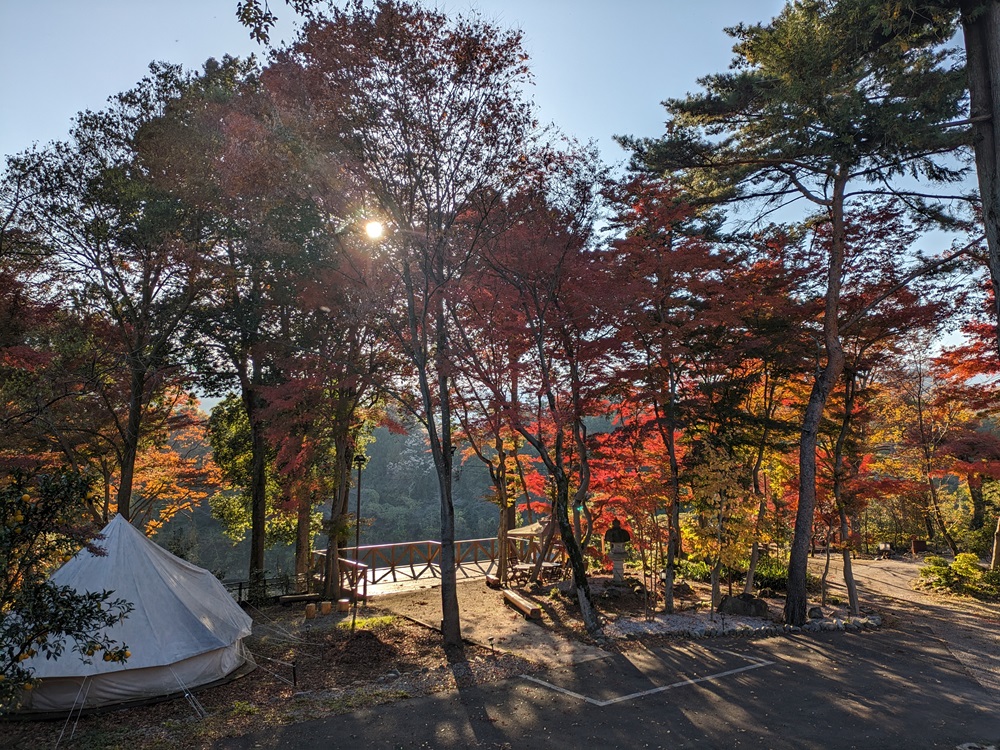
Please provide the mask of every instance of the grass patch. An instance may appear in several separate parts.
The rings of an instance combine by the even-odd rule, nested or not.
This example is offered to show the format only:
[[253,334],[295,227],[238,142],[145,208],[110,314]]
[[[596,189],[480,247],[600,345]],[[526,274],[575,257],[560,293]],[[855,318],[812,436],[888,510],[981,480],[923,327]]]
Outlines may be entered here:
[[242,700],[236,700],[233,704],[229,712],[234,716],[249,716],[258,714],[260,711],[259,707],[250,702]]
[[[377,615],[379,616],[362,617],[358,617],[356,621],[356,629],[371,630],[375,630],[391,626],[395,624],[397,620],[396,616],[388,615]],[[351,630],[351,620],[346,618],[336,624],[339,629]]]

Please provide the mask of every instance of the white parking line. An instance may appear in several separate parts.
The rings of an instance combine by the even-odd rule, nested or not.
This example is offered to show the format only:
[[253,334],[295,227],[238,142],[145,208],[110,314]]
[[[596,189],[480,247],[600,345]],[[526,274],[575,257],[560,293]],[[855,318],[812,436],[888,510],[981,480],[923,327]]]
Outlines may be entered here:
[[566,689],[529,675],[520,675],[525,679],[555,691],[586,702],[594,706],[603,707],[622,702],[639,698],[677,688],[720,679],[744,672],[775,664],[775,662],[719,649],[724,653],[739,657],[751,663],[745,666],[702,677],[683,680],[675,683],[617,697],[607,700],[599,700]]

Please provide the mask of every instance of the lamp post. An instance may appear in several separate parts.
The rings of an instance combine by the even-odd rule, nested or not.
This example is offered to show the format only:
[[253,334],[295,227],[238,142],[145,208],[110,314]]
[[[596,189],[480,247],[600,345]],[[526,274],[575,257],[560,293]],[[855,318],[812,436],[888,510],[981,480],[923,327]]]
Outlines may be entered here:
[[355,561],[357,565],[355,569],[354,588],[353,605],[351,629],[352,634],[355,630],[358,599],[358,586],[360,570],[360,534],[361,512],[361,473],[368,460],[364,454],[358,453],[353,457],[353,463],[358,472],[357,483],[356,517],[355,521],[356,531],[355,556]]

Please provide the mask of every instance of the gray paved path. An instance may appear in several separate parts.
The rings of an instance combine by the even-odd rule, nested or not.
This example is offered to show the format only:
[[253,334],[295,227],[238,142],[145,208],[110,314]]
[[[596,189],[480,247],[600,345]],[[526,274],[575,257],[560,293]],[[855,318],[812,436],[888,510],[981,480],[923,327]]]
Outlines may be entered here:
[[219,750],[249,750],[253,748],[649,748],[771,748],[785,750],[954,748],[965,742],[1000,743],[1000,724],[995,697],[974,681],[946,647],[920,624],[906,624],[901,629],[857,634],[827,633],[744,642],[734,639],[715,639],[640,650],[550,670],[535,676],[386,705],[219,742]]
[[[950,598],[946,599],[914,590],[911,583],[919,577],[920,560],[896,559],[892,560],[854,560],[852,565],[862,601],[879,602],[905,621],[924,623],[935,636],[945,642],[952,653],[982,686],[992,690],[1000,701],[1000,606],[967,599]],[[841,561],[832,557],[830,580],[832,587],[845,600],[846,593],[843,587]]]

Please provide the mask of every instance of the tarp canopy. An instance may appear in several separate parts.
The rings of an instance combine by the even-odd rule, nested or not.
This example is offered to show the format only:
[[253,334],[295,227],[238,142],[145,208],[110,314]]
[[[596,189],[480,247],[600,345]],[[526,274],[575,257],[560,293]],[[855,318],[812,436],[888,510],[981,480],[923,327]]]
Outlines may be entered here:
[[25,708],[32,710],[60,710],[74,707],[61,705],[67,693],[85,678],[92,683],[86,687],[87,707],[171,693],[220,679],[244,662],[239,640],[251,633],[252,621],[212,573],[177,557],[151,541],[119,515],[107,525],[96,545],[107,553],[99,556],[83,549],[51,576],[51,582],[83,592],[108,590],[133,605],[133,610],[120,622],[102,632],[132,652],[125,664],[95,659],[89,664],[82,662],[71,639],[59,660],[47,660],[40,653],[25,663],[43,683],[25,696]]
[[508,530],[506,534],[510,537],[530,538],[542,537],[548,528],[550,523],[551,517],[546,517],[534,523]]

